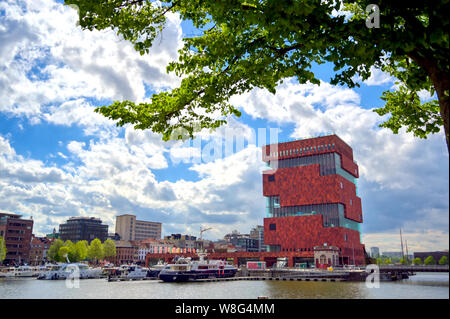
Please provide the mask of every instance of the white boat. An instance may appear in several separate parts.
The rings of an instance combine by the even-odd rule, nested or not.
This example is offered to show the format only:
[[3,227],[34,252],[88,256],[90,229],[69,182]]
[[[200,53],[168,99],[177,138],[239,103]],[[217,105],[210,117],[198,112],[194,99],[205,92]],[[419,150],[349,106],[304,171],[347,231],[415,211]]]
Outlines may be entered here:
[[8,267],[10,268],[5,268],[0,271],[0,278],[10,278],[15,277],[15,267]]
[[126,278],[135,279],[144,278],[149,276],[149,269],[136,265],[123,265],[118,268],[119,273],[119,277]]
[[[82,263],[71,263],[69,264],[63,264],[53,265],[50,269],[39,274],[38,279],[53,280],[62,279],[66,279],[71,276],[79,276],[80,279],[98,278],[101,276],[102,270],[101,268],[91,268],[87,265]],[[75,273],[78,272],[78,274]]]
[[39,272],[37,268],[26,265],[22,266],[14,267],[10,267],[0,272],[0,277],[7,278],[22,278],[33,277],[37,276]]
[[26,266],[20,266],[15,268],[14,273],[14,277],[34,277],[38,275],[38,272],[36,268],[34,267],[29,266],[25,265]]

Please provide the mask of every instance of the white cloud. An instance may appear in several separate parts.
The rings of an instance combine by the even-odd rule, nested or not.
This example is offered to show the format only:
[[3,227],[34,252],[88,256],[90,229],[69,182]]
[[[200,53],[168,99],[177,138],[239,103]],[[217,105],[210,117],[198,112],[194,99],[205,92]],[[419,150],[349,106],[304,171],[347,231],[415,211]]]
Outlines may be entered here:
[[[370,69],[371,74],[367,80],[361,81],[365,84],[369,86],[376,86],[385,85],[391,83],[393,84],[396,80],[396,78],[391,76],[385,72],[373,66]],[[360,81],[362,80],[359,76],[358,78],[357,76],[356,81]]]
[[[30,118],[36,123],[43,119],[49,120],[62,125],[78,124],[86,126],[92,126],[98,124],[98,116],[90,114],[93,110],[84,106],[83,114],[87,115],[82,122],[74,111],[61,122],[59,114],[69,107],[66,103],[77,103],[86,98],[92,98],[96,100],[115,100],[128,99],[139,102],[145,100],[148,94],[146,86],[150,89],[157,90],[177,85],[179,81],[173,74],[166,74],[166,65],[177,57],[177,52],[182,46],[180,20],[177,15],[169,13],[166,27],[161,36],[157,38],[149,54],[142,56],[134,50],[130,43],[122,40],[111,30],[97,31],[83,31],[76,24],[78,18],[75,10],[51,0],[33,1],[2,1],[0,8],[5,11],[5,16],[0,25],[0,67],[2,71],[0,77],[0,99],[5,102],[0,106],[0,111]],[[97,119],[93,123],[86,119]],[[67,102],[72,99],[78,102]]]

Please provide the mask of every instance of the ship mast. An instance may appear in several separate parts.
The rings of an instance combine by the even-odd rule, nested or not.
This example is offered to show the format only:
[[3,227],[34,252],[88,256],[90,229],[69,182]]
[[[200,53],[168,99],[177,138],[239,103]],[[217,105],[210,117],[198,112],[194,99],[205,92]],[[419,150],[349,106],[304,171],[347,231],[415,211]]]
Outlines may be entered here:
[[401,246],[402,257],[404,260],[404,254],[403,245],[402,234],[401,229],[400,227],[400,232]]

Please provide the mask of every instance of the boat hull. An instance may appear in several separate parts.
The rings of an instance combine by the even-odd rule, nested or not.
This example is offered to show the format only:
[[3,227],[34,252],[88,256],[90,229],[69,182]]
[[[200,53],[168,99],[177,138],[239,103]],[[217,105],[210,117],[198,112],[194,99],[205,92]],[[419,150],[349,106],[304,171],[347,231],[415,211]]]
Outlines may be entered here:
[[159,273],[159,279],[165,282],[181,282],[194,281],[199,279],[216,278],[223,278],[234,277],[238,269],[227,269],[224,271],[220,270],[220,271],[216,270],[208,271],[200,271],[178,272],[164,271]]

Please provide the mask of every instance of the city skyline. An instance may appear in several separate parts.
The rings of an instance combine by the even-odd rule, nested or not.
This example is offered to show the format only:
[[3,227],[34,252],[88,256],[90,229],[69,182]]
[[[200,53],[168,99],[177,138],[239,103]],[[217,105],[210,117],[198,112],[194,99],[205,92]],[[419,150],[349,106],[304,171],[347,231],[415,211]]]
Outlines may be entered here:
[[[422,140],[403,130],[397,135],[377,126],[383,119],[371,110],[382,105],[381,92],[394,86],[396,80],[376,70],[359,88],[350,89],[329,84],[332,67],[325,65],[313,67],[322,81],[320,86],[286,81],[278,86],[276,95],[257,88],[245,95],[232,97],[231,101],[242,113],[241,118],[228,118],[229,124],[212,133],[201,132],[200,137],[193,141],[164,143],[160,135],[126,126],[121,128],[92,110],[115,99],[148,100],[151,94],[178,85],[179,79],[165,71],[166,64],[176,58],[184,35],[196,31],[174,14],[169,14],[167,27],[148,56],[140,56],[129,43],[119,40],[113,32],[82,31],[76,24],[76,12],[56,0],[0,2],[1,27],[0,32],[0,155],[0,211],[34,217],[34,234],[45,235],[70,217],[96,216],[114,229],[116,215],[132,213],[140,220],[162,222],[164,234],[178,233],[198,235],[200,225],[213,227],[203,235],[205,239],[218,239],[235,229],[242,233],[249,232],[252,227],[262,224],[265,212],[261,173],[264,167],[261,155],[262,144],[269,143],[274,129],[278,130],[276,138],[281,141],[335,133],[353,148],[360,171],[358,186],[364,219],[361,232],[366,249],[375,246],[385,251],[399,250],[401,240],[397,231],[401,228],[410,252],[448,249],[448,229],[449,161],[443,131]],[[226,153],[227,131],[244,139],[244,148],[232,143],[233,151]]]

